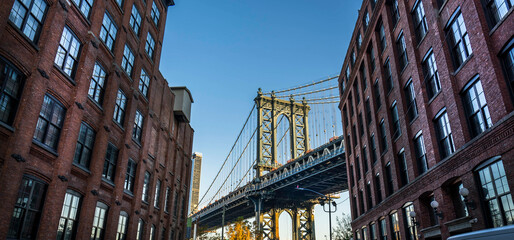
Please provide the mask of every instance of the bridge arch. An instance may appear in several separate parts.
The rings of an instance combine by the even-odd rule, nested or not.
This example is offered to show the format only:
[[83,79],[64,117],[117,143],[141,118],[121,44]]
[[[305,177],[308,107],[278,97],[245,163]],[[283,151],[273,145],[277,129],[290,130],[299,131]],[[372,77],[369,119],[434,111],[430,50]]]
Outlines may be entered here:
[[279,214],[278,235],[279,239],[282,240],[293,240],[294,238],[293,233],[295,232],[294,225],[294,214],[288,209],[284,209],[277,214]]
[[288,117],[286,113],[282,113],[278,115],[276,122],[277,122],[276,130],[277,136],[276,135],[277,147],[277,154],[276,152],[277,159],[277,163],[282,164],[286,164],[288,160],[292,159],[292,136],[291,121],[289,115]]

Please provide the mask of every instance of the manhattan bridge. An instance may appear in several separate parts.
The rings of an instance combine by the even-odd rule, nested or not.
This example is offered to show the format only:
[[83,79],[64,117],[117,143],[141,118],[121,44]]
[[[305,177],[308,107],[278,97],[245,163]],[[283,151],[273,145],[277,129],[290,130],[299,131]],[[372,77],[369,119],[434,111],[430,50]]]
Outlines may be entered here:
[[339,103],[337,75],[288,89],[266,92],[259,89],[252,108],[241,130],[219,170],[198,203],[199,209],[194,209],[191,218],[196,227],[204,229],[218,229],[241,218],[245,219],[254,218],[257,223],[257,233],[262,234],[261,239],[274,240],[279,238],[279,216],[284,212],[288,213],[292,220],[292,232],[293,240],[315,240],[314,217],[314,205],[325,202],[329,195],[339,193],[348,189],[345,151],[339,111],[337,107]]

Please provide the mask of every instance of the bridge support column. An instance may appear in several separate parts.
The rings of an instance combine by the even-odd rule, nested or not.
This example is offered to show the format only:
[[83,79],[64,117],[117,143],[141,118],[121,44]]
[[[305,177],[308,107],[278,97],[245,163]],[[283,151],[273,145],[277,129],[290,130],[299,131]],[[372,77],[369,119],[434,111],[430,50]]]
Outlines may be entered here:
[[279,238],[279,216],[280,210],[278,209],[271,209],[270,211],[262,214],[262,224],[263,228],[262,235],[262,240],[278,240]]
[[256,195],[254,196],[248,196],[249,199],[253,202],[255,211],[255,222],[257,226],[256,227],[256,238],[257,240],[261,240],[262,238],[263,227],[262,222],[262,213],[261,215],[262,207],[262,202],[263,200],[261,196],[260,195]]
[[315,206],[311,205],[304,208],[298,208],[294,209],[294,217],[293,221],[294,233],[293,240],[315,240],[315,236],[314,215],[314,207]]

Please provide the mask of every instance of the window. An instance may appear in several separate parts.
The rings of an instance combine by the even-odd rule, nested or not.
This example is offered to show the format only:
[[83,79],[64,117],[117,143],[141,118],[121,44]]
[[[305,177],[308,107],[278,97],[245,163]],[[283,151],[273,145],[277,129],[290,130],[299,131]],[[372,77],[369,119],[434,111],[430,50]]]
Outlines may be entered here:
[[361,215],[365,213],[365,208],[363,198],[363,191],[361,188],[359,191],[359,199],[360,213]]
[[38,40],[46,13],[48,8],[48,4],[43,0],[15,0],[9,16],[9,20],[20,30],[22,31],[25,36],[33,42],[36,43]]
[[364,134],[364,129],[363,124],[362,113],[358,113],[358,124],[360,136],[363,136]]
[[362,85],[363,93],[364,95],[364,92],[367,87],[367,79],[366,75],[365,66],[363,62],[360,68],[360,70]]
[[486,162],[482,165],[487,164],[484,166],[479,166],[478,173],[482,191],[481,197],[485,208],[489,226],[497,227],[514,224],[514,205],[502,160],[497,157]]
[[511,40],[509,44],[510,45],[505,52],[502,53],[502,59],[503,65],[506,75],[507,85],[509,88],[512,99],[514,103],[514,40]]
[[147,36],[145,48],[145,50],[148,55],[152,60],[154,56],[155,43],[155,41],[154,39],[150,33],[148,33]]
[[104,166],[102,176],[105,179],[109,181],[114,182],[114,178],[116,166],[118,155],[118,150],[113,144],[109,143],[107,149],[105,157]]
[[145,222],[140,218],[138,222],[137,228],[136,239],[137,240],[142,240],[144,236],[144,228]]
[[121,9],[122,7],[123,9],[123,4],[124,0],[115,0],[115,1]]
[[353,195],[352,199],[353,204],[350,204],[352,208],[352,216],[355,216],[354,219],[358,217],[359,215],[357,209],[357,200],[356,195]]
[[64,201],[59,222],[57,234],[57,240],[68,240],[75,239],[75,236],[77,229],[78,212],[80,207],[81,195],[73,190],[67,190]]
[[108,209],[107,205],[101,202],[97,202],[97,205],[95,211],[92,230],[91,236],[90,240],[100,240],[104,238],[104,234],[106,223],[106,217]]
[[380,138],[381,142],[380,142],[382,150],[382,153],[385,153],[387,150],[387,140],[386,131],[385,122],[383,118],[380,123]]
[[367,235],[367,229],[368,228],[364,227],[363,226],[362,231],[363,240],[368,240]]
[[391,108],[391,112],[393,125],[393,132],[392,137],[393,139],[397,139],[401,134],[401,128],[400,123],[397,106],[397,102],[395,100]]
[[401,70],[403,71],[403,69],[407,66],[408,62],[408,58],[406,49],[406,45],[403,33],[403,31],[402,31],[399,36],[396,43],[397,48],[399,55],[399,65]]
[[404,94],[406,99],[407,111],[407,117],[408,115],[409,122],[411,122],[417,117],[418,113],[415,92],[412,79],[410,79],[407,83],[404,88]]
[[82,122],[77,142],[76,147],[73,163],[85,168],[89,168],[89,165],[94,144],[95,138],[95,133],[93,129],[86,123]]
[[355,80],[353,86],[355,94],[354,97],[355,95],[355,101],[357,106],[360,102],[360,96],[358,84],[357,78],[356,81]]
[[423,4],[421,0],[418,0],[415,4],[414,8],[412,12],[412,16],[415,29],[416,38],[418,42],[419,43],[425,36],[428,30],[428,26],[426,20]]
[[369,180],[366,185],[366,191],[367,199],[367,203],[368,209],[371,209],[373,205],[372,202],[371,187],[371,183]]
[[353,101],[352,95],[351,92],[348,96],[349,104],[350,112],[350,116],[352,116],[352,118],[354,114]]
[[377,78],[374,84],[374,88],[375,102],[376,109],[374,110],[378,112],[378,110],[381,106],[380,93],[379,82]]
[[355,123],[353,126],[352,124],[352,128],[353,144],[354,149],[357,145],[357,136]]
[[387,237],[387,229],[386,220],[387,219],[383,218],[379,220],[379,228],[380,240],[385,240],[389,239]]
[[146,97],[148,97],[148,90],[150,81],[150,77],[146,71],[142,67],[141,74],[139,85],[139,91]]
[[397,24],[400,18],[398,2],[397,0],[393,0],[392,5],[392,18],[393,26]]
[[104,15],[104,16],[100,33],[100,38],[105,44],[108,49],[112,52],[114,47],[114,44],[116,39],[117,31],[117,27],[115,23],[110,14],[106,11]]
[[437,135],[439,148],[441,159],[444,159],[455,151],[454,143],[452,135],[452,133],[449,121],[448,116],[445,110],[443,110],[442,113],[438,114],[434,121],[435,121],[436,133]]
[[376,67],[375,58],[374,50],[372,46],[370,46],[369,50],[370,64],[371,72],[375,72],[374,71]]
[[86,18],[89,18],[90,13],[94,0],[72,0],[72,1],[75,5],[81,12]]
[[155,191],[154,206],[156,208],[160,208],[160,196],[161,184],[161,180],[158,179],[156,183]]
[[459,194],[460,189],[462,189],[463,185],[461,181],[460,180],[456,182],[455,182],[448,187],[448,192],[450,196],[453,203],[453,207],[455,214],[456,218],[460,218],[464,217],[469,216],[469,213],[466,206],[464,202],[464,197]]
[[384,63],[384,68],[386,80],[386,92],[389,94],[393,88],[394,86],[393,82],[392,73],[390,65],[389,58],[387,58],[385,65]]
[[59,102],[49,95],[45,95],[45,96],[36,127],[33,139],[49,147],[54,150],[56,150],[60,135],[60,132],[63,125],[66,109]]
[[424,58],[422,62],[422,66],[424,75],[424,79],[426,86],[428,98],[431,99],[441,90],[441,87],[436,62],[431,49]]
[[462,95],[464,108],[466,113],[468,125],[470,130],[471,136],[474,137],[485,131],[493,125],[489,112],[485,96],[480,79],[477,77],[466,86]]
[[370,236],[371,238],[369,239],[373,240],[377,240],[378,239],[377,236],[376,224],[375,223],[371,223],[369,229],[370,227]]
[[5,61],[0,56],[0,122],[4,123],[8,125],[12,125],[14,121],[15,115],[17,111],[18,104],[20,100],[24,81],[25,77],[13,66]]
[[382,200],[382,192],[380,180],[380,175],[377,173],[374,178],[375,183],[376,195],[376,204],[379,204]]
[[66,26],[65,26],[60,40],[59,45],[56,56],[54,62],[57,67],[65,73],[69,77],[73,78],[77,67],[78,62],[78,58],[80,47],[80,42],[76,35]]
[[348,65],[346,68],[345,74],[346,76],[346,81],[349,81],[350,75],[350,69]]
[[134,63],[134,55],[132,51],[128,46],[129,45],[125,45],[122,62],[121,66],[124,71],[131,77],[132,72]]
[[356,59],[356,55],[354,50],[352,48],[351,57],[351,66],[353,67],[355,65]]
[[359,31],[357,39],[357,49],[359,52],[362,46],[362,36]]
[[134,3],[132,8],[129,24],[136,35],[140,35],[139,34],[141,23],[141,16],[137,8]]
[[361,153],[363,161],[364,168],[364,172],[367,173],[369,169],[368,162],[367,152],[367,148],[365,145],[362,149]]
[[391,228],[392,238],[394,240],[399,240],[401,239],[399,225],[398,217],[398,213],[396,212],[389,214],[391,224]]
[[370,139],[371,143],[372,154],[370,155],[372,155],[372,159],[374,164],[377,162],[376,147],[375,140],[375,136],[376,135],[372,134]]
[[151,17],[155,25],[158,26],[160,15],[159,9],[158,9],[156,4],[155,1],[154,1],[152,5],[151,12]]
[[18,191],[18,196],[14,206],[14,210],[12,215],[9,229],[7,235],[8,239],[14,238],[15,239],[36,239],[37,232],[42,209],[43,208],[44,198],[47,186],[45,183],[30,176],[24,175]]
[[142,131],[144,118],[140,111],[138,110],[137,109],[135,116],[134,126],[132,136],[138,143],[140,143],[142,138]]
[[152,224],[151,226],[150,233],[150,238],[148,239],[152,240],[155,240],[155,230],[156,232],[155,227],[155,225]]
[[146,171],[144,176],[144,180],[142,194],[142,200],[147,203],[149,199],[149,187],[151,174],[147,171]]
[[[363,177],[361,175],[360,160],[359,156],[357,156],[356,156],[355,160],[356,168],[357,180],[359,180]],[[357,155],[357,153],[355,154]]]
[[347,121],[349,121],[348,118],[348,114],[346,104],[343,108],[343,116],[345,127],[347,127],[349,122]]
[[404,186],[408,184],[409,183],[408,170],[407,164],[407,160],[405,156],[405,152],[404,149],[401,149],[397,156],[398,160],[400,176],[401,184],[401,186]]
[[347,137],[346,141],[347,143],[346,142],[347,146],[346,150],[348,153],[348,155],[351,155],[352,153],[351,141],[350,134],[348,134]]
[[366,9],[366,12],[364,13],[362,21],[363,21],[364,34],[365,34],[367,29],[369,25],[370,20],[368,11]]
[[513,0],[487,0],[487,8],[488,12],[491,16],[491,20],[493,24],[494,25],[495,25],[506,16],[513,4]]
[[116,239],[117,240],[125,240],[127,236],[128,218],[129,217],[127,213],[125,211],[121,211],[120,213],[117,230]]
[[137,165],[135,161],[131,159],[129,159],[127,167],[126,178],[125,177],[124,189],[130,192],[131,193],[133,193],[134,187],[135,176],[137,167]]
[[381,51],[384,52],[387,46],[387,41],[386,39],[384,26],[382,22],[381,22],[379,26],[379,35]]
[[409,203],[407,206],[403,207],[403,212],[404,220],[406,231],[406,239],[409,240],[416,240],[418,239],[416,227],[414,223],[412,218],[410,217],[410,213],[413,212],[414,212],[414,207],[412,203]]
[[358,229],[355,233],[355,237],[356,235],[355,240],[363,240],[361,237],[361,233]]
[[386,172],[387,192],[387,196],[391,195],[394,191],[394,188],[392,174],[391,166],[390,162],[388,162],[385,167]]
[[105,89],[106,72],[105,71],[101,65],[97,62],[96,62],[94,67],[93,72],[90,83],[88,94],[90,98],[91,99],[100,105],[102,105],[103,101],[103,97]]
[[420,175],[426,172],[428,169],[424,140],[422,133],[418,133],[414,140],[415,150],[416,159],[418,167],[418,170]]
[[171,188],[169,187],[166,188],[165,199],[165,206],[164,210],[167,214],[169,212],[170,208],[170,202],[171,198],[170,200]]
[[350,182],[351,186],[354,186],[354,178],[353,169],[353,165],[350,165],[349,173],[350,177]]
[[467,59],[471,55],[472,51],[470,42],[464,20],[459,8],[451,19],[445,30],[448,37],[449,47],[451,51],[454,65],[455,69],[458,69]]
[[117,123],[122,126],[124,121],[126,104],[127,100],[126,96],[125,95],[121,90],[122,89],[118,89],[115,105],[113,120]]
[[369,96],[365,101],[365,107],[367,122],[368,125],[372,122],[372,118],[370,102]]

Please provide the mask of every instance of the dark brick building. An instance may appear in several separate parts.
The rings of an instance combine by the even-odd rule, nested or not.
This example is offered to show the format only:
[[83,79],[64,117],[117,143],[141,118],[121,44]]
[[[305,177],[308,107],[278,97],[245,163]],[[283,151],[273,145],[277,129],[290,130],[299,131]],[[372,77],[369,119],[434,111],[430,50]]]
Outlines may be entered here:
[[339,79],[341,98],[340,107],[344,126],[354,235],[354,239],[444,239],[455,234],[514,223],[514,206],[511,189],[514,185],[514,20],[513,0],[364,0]]
[[191,95],[185,87],[171,88],[158,70],[168,7],[174,4],[172,0],[5,0],[0,2],[0,130],[0,232],[0,239],[184,239],[189,192],[193,131],[189,123]]

